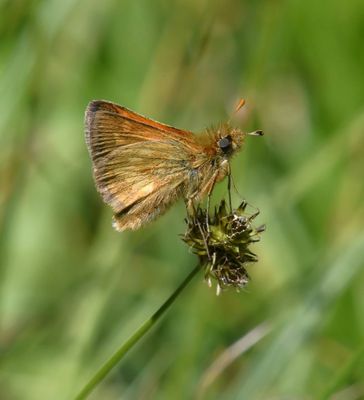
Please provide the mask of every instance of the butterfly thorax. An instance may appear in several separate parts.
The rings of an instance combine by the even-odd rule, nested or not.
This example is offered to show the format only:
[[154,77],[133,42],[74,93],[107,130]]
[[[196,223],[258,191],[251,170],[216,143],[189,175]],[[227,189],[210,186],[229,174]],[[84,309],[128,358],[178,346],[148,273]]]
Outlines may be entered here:
[[229,159],[241,148],[244,140],[245,134],[238,129],[234,128],[227,124],[223,124],[216,128],[207,129],[204,133],[196,136],[196,141],[199,146],[198,151],[195,152],[189,164],[188,182],[185,186],[189,189],[184,193],[186,198],[192,199],[197,202],[210,193],[215,183],[219,182],[230,173]]

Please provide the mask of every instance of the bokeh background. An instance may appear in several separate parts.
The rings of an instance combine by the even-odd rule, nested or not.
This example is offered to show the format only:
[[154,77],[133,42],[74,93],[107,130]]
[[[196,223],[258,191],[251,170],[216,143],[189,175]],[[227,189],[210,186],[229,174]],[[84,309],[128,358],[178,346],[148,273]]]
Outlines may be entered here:
[[[267,230],[254,248],[260,261],[249,269],[252,280],[244,292],[227,291],[218,296],[197,276],[160,324],[136,346],[92,395],[92,399],[364,399],[364,85],[364,4],[362,0],[253,1],[161,0],[151,1],[1,0],[0,25],[0,399],[70,399],[113,351],[161,304],[197,263],[179,236],[185,229],[184,206],[181,202],[163,217],[141,231],[117,233],[111,228],[111,210],[102,203],[94,187],[83,132],[83,113],[90,99],[109,99],[160,121],[197,132],[231,117],[239,96],[248,100],[238,122],[245,130],[263,129],[267,136],[250,139],[245,148],[233,161],[233,175],[239,195],[234,192],[234,205],[245,199],[260,211],[258,223],[267,223]],[[215,202],[227,194],[224,182],[214,191]]]

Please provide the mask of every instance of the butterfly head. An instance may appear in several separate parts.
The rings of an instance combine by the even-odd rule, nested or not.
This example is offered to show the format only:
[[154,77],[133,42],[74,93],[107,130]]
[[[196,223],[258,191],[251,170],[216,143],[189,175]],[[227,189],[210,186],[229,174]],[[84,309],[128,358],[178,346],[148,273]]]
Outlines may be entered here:
[[262,136],[263,132],[259,130],[257,131],[246,133],[237,128],[233,128],[229,126],[224,126],[217,131],[216,142],[219,155],[225,158],[228,158],[241,148],[247,135],[254,136]]
[[217,143],[218,153],[225,158],[229,157],[242,146],[245,138],[245,133],[244,133],[238,129],[225,128],[225,129],[220,131],[217,139]]

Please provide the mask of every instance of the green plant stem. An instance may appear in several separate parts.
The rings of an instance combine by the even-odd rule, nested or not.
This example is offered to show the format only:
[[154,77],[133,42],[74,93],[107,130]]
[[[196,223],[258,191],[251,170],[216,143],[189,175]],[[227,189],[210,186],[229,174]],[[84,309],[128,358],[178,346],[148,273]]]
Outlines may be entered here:
[[196,266],[172,294],[153,315],[149,318],[132,334],[100,368],[86,384],[75,398],[75,400],[79,400],[86,399],[91,392],[106,376],[111,370],[125,355],[154,325],[168,309],[173,303],[178,296],[197,273],[200,269],[200,266]]

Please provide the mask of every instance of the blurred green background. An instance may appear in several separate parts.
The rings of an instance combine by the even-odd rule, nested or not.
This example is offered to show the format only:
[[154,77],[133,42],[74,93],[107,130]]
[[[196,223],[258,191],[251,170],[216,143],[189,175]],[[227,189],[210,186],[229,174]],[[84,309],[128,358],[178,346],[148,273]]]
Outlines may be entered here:
[[[89,100],[107,98],[157,120],[197,132],[230,117],[239,96],[248,100],[238,124],[247,130],[264,129],[266,137],[250,139],[245,148],[233,161],[233,176],[240,195],[262,211],[257,221],[268,225],[261,242],[252,248],[259,256],[259,262],[249,268],[252,280],[244,292],[227,291],[218,297],[203,281],[202,275],[195,278],[160,324],[134,349],[92,395],[92,399],[364,399],[364,391],[364,75],[364,4],[362,0],[303,1],[223,1],[137,1],[13,0],[0,3],[0,399],[70,399],[102,363],[133,330],[158,307],[197,263],[179,236],[185,229],[182,201],[158,221],[137,232],[116,233],[111,226],[111,209],[102,203],[94,187],[83,132],[83,114]],[[214,194],[215,201],[226,195],[226,183],[219,184]],[[245,336],[242,346],[229,347]],[[234,205],[242,200],[234,194]]]

